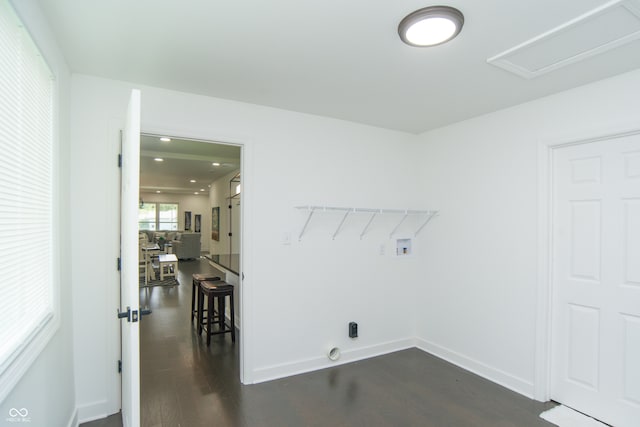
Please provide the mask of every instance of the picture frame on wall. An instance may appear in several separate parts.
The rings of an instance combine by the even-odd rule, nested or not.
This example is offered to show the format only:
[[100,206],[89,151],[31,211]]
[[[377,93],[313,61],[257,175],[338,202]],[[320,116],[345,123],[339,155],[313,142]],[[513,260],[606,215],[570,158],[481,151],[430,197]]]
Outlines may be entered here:
[[194,220],[194,232],[199,233],[201,232],[201,216],[200,214],[196,214]]
[[184,226],[184,230],[186,231],[190,231],[191,229],[191,211],[185,211]]
[[220,239],[219,229],[220,227],[220,207],[213,207],[212,210],[212,229],[211,236],[212,240],[219,241]]

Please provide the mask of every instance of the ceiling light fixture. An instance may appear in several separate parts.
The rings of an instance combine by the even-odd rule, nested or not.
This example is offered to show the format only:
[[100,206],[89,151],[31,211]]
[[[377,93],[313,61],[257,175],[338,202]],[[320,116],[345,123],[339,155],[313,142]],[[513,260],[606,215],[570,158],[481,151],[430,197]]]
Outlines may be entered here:
[[191,179],[190,181],[191,183],[195,183],[198,182],[194,179]]
[[166,137],[162,137],[161,136],[160,141],[165,142],[170,142],[171,140],[171,138]]
[[461,30],[464,23],[464,15],[458,10],[448,6],[431,6],[414,11],[405,17],[400,23],[398,27],[398,33],[403,42],[411,46],[420,47],[424,47],[435,46],[446,42],[457,36]]
[[212,163],[213,166],[220,166],[220,163],[216,162]]
[[201,192],[204,192],[206,190],[204,189],[200,189]]
[[158,194],[162,192],[160,190],[156,190],[156,194],[157,192]]
[[165,160],[162,158],[154,158],[154,161],[158,162],[162,162]]
[[194,192],[194,195],[198,195],[199,193],[198,192]]

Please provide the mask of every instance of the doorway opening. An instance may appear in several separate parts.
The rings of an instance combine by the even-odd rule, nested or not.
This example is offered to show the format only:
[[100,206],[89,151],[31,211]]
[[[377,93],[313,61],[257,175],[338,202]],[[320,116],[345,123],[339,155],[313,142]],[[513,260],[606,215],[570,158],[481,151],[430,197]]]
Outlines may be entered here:
[[[165,283],[159,278],[158,267],[152,263],[148,269],[154,277],[150,280],[146,273],[141,273],[140,306],[149,308],[154,312],[140,323],[141,415],[144,424],[169,423],[174,421],[200,423],[207,404],[225,388],[241,386],[242,349],[239,338],[243,314],[241,310],[242,211],[241,207],[242,145],[146,133],[142,133],[140,139],[140,200],[138,221],[141,244],[145,241],[162,246],[161,252],[176,254],[175,282]],[[192,277],[194,273],[216,276],[234,286],[236,339],[233,343],[229,334],[214,335],[207,347],[205,334],[199,335],[197,321],[191,317],[192,291]],[[157,407],[159,394],[162,401],[171,401],[172,414]],[[232,310],[227,306],[225,315],[229,317]]]

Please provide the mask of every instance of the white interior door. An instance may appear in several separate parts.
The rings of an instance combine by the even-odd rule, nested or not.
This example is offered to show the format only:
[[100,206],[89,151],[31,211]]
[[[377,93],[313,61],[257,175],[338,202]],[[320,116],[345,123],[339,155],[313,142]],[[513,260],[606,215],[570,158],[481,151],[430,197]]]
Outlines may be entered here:
[[125,128],[123,133],[122,150],[121,213],[121,312],[128,312],[129,316],[122,319],[122,415],[124,427],[140,427],[140,374],[139,351],[139,326],[138,319],[139,315],[138,228],[139,171],[140,131],[140,90],[133,90],[130,97]]
[[551,374],[551,399],[617,427],[640,426],[640,133],[561,148],[554,150],[553,177],[553,257],[552,261],[553,301]]

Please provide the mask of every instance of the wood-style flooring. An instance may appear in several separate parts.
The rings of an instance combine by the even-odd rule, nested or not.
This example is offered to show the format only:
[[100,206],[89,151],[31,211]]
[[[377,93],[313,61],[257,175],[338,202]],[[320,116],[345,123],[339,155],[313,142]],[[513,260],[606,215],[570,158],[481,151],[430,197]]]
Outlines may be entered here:
[[[178,265],[180,286],[166,289],[156,287],[141,291],[141,305],[149,304],[154,313],[141,320],[141,410],[143,427],[244,426],[248,427],[319,426],[504,426],[552,426],[538,415],[554,405],[531,400],[419,350],[411,349],[332,368],[260,384],[244,386],[239,383],[239,339],[233,345],[229,334],[213,336],[210,348],[195,332],[189,317],[191,298],[191,274],[195,272],[215,272],[204,260],[182,262]],[[117,414],[106,419],[83,424],[84,427],[118,427],[122,425]]]

